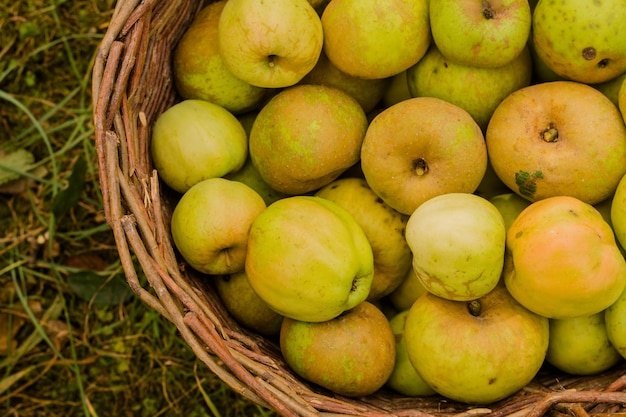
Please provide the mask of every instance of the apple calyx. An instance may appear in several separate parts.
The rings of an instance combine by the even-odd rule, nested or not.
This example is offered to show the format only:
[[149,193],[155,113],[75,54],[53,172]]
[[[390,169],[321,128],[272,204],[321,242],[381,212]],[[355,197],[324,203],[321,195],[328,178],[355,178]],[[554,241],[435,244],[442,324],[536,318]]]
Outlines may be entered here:
[[272,68],[276,65],[276,62],[278,58],[278,56],[272,54],[267,57],[267,62],[269,67]]
[[489,2],[483,0],[482,5],[482,9],[483,7],[482,13],[484,18],[488,20],[493,19],[495,18],[496,14],[495,10],[493,8]]
[[471,315],[475,317],[479,317],[481,313],[482,309],[482,306],[479,300],[473,300],[468,302],[467,303],[467,307],[468,311]]
[[543,130],[541,134],[542,139],[546,142],[556,142],[558,138],[558,131],[553,123],[550,123],[547,129]]
[[426,162],[423,158],[419,158],[413,161],[413,169],[417,176],[422,176],[426,174],[428,172],[429,168],[427,163]]

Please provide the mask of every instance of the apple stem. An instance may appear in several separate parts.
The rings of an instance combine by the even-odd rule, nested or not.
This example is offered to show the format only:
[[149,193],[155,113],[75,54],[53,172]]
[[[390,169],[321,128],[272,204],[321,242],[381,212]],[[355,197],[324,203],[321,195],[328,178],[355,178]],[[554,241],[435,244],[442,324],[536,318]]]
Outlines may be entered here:
[[469,312],[472,316],[476,317],[480,316],[482,308],[480,301],[476,300],[473,300],[467,303],[467,307]]
[[554,125],[554,124],[550,123],[549,127],[542,132],[542,139],[547,142],[555,142],[558,138],[558,131]]
[[419,158],[413,162],[415,173],[419,176],[423,176],[428,170],[428,166],[426,162],[423,158]]
[[485,19],[494,19],[495,17],[495,11],[491,6],[489,2],[485,1],[482,2],[483,11],[483,15]]

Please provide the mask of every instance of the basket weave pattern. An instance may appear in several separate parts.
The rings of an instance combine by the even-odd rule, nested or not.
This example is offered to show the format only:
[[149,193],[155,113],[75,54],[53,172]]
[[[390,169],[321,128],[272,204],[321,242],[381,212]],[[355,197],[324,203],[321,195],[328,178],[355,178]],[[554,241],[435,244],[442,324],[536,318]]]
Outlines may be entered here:
[[[169,221],[175,198],[167,188],[162,186],[150,160],[149,146],[151,127],[158,116],[178,100],[173,84],[171,57],[175,45],[203,3],[184,0],[119,0],[107,32],[97,52],[93,75],[94,117],[99,173],[107,220],[112,229],[129,286],[142,301],[172,322],[197,356],[211,371],[238,393],[256,403],[274,409],[282,416],[414,416],[513,415],[534,417],[546,415],[626,415],[626,367],[622,367],[594,377],[573,377],[543,370],[526,388],[506,400],[483,407],[459,404],[441,397],[417,398],[402,397],[385,389],[365,398],[344,398],[302,381],[287,368],[276,344],[242,328],[229,316],[210,284],[201,282],[176,254],[170,238]],[[141,285],[138,270],[145,275],[147,284]]]

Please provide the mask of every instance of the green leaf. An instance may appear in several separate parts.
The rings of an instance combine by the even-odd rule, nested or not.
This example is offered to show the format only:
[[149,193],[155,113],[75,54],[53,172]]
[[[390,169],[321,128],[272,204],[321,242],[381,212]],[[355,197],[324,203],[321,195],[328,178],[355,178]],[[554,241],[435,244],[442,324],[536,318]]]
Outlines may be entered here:
[[69,178],[67,188],[66,188],[57,194],[54,200],[52,210],[56,218],[59,218],[65,214],[79,201],[84,189],[87,167],[87,163],[84,157],[82,155],[75,163]]
[[95,271],[85,270],[71,274],[68,278],[68,284],[78,297],[88,301],[93,300],[94,305],[117,305],[127,300],[133,295],[123,275],[116,275],[112,277],[94,272]]
[[34,157],[32,153],[24,149],[18,149],[7,154],[0,153],[0,185],[17,179],[21,176],[20,171],[24,172],[27,171],[34,162]]

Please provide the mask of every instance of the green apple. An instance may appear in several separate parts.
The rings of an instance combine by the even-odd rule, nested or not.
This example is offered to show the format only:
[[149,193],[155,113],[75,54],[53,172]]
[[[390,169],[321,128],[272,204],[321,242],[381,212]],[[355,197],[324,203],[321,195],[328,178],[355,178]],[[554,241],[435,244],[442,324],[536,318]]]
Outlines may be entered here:
[[390,83],[390,79],[386,78],[376,79],[366,79],[357,77],[347,74],[336,67],[328,58],[323,51],[316,65],[300,82],[302,84],[316,84],[339,88],[354,98],[361,106],[365,113],[371,112],[381,100]]
[[482,67],[499,67],[509,63],[522,52],[525,47],[530,34],[532,17],[528,0],[431,0],[429,9],[431,29],[434,42],[445,57],[460,64]]
[[513,222],[522,211],[531,204],[529,201],[512,192],[497,195],[489,199],[489,202],[493,204],[500,212],[504,220],[506,230],[508,230]]
[[370,292],[374,271],[374,263],[372,249],[362,228],[348,211],[332,201],[320,197],[301,195],[281,199],[271,204],[255,220],[250,230],[245,268],[250,284],[257,294],[273,309],[283,316],[302,321],[317,322],[329,320],[354,307],[366,299]]
[[359,161],[361,145],[367,128],[367,118],[362,108],[355,99],[340,89],[323,85],[299,84],[283,90],[274,96],[259,112],[252,127],[249,138],[249,153],[262,178],[274,189],[282,193],[294,195],[310,193],[330,183]]
[[257,192],[263,199],[267,205],[268,205],[279,199],[289,196],[289,195],[278,191],[274,189],[263,179],[258,170],[253,163],[251,157],[248,157],[243,167],[234,173],[225,175],[224,178],[241,182],[249,186]]
[[626,85],[626,72],[620,76],[604,82],[596,84],[592,84],[592,86],[604,94],[608,98],[612,101],[614,105],[619,107],[619,94],[620,90],[625,83]]
[[239,324],[260,334],[266,336],[278,336],[283,319],[283,317],[270,308],[253,290],[248,281],[245,270],[237,273],[226,275],[216,277],[215,282],[217,292],[226,309],[229,313]]
[[382,387],[393,371],[396,355],[394,334],[387,318],[372,304],[366,301],[347,311],[334,319],[319,323],[306,322],[285,318],[280,333],[280,349],[287,364],[302,378],[343,396],[358,397],[372,394]]
[[218,30],[218,47],[225,66],[237,77],[255,86],[270,88],[282,88],[296,84],[314,67],[322,50],[324,35],[319,15],[307,0],[228,0],[219,19]]
[[[604,220],[611,228],[615,232],[611,216],[612,209],[614,197],[614,195],[601,202],[594,205],[594,207],[602,216]],[[619,240],[616,233],[615,235],[616,243],[620,250],[623,255],[626,256],[626,250]]]
[[481,181],[478,186],[474,192],[474,194],[478,195],[484,198],[489,199],[493,197],[498,195],[507,193],[511,191],[502,181],[496,174],[490,161],[488,161],[485,173]]
[[416,274],[413,268],[410,268],[400,285],[385,298],[393,305],[396,310],[401,311],[408,310],[417,299],[426,292],[428,291]]
[[486,199],[469,193],[449,193],[431,198],[418,207],[409,218],[406,229],[406,240],[413,254],[412,266],[417,276],[429,292],[446,299],[461,301],[476,299],[490,292],[498,283],[503,268],[506,232],[504,220],[497,208]]
[[563,3],[558,3],[548,0],[541,0],[537,3],[533,16],[533,40],[538,57],[557,74],[567,79],[588,84],[601,83],[612,79],[626,72],[626,28],[623,23],[626,19],[626,10],[622,0],[608,0],[600,3],[583,0],[573,0]]
[[549,344],[546,356],[546,361],[562,371],[575,375],[595,375],[607,370],[615,365],[623,359],[609,339],[605,319],[605,311],[590,315],[559,319],[550,319],[549,335]]
[[260,195],[250,187],[242,183],[221,178],[209,178],[196,184],[184,193],[174,208],[171,219],[171,234],[176,247],[189,265],[201,273],[215,275],[236,273],[244,270],[249,230],[254,220],[266,209],[266,205]]
[[527,48],[523,48],[521,52],[509,61],[497,67],[480,67],[476,65],[466,65],[445,57],[434,43],[423,58],[415,65],[407,70],[407,79],[411,96],[416,97],[424,96],[435,97],[448,101],[466,110],[484,131],[494,110],[503,99],[515,90],[530,85],[533,71],[530,53]]
[[408,216],[400,213],[393,209],[381,200],[371,189],[363,178],[348,177],[335,180],[315,193],[315,195],[330,200],[344,208],[352,215],[362,228],[372,248],[374,259],[374,275],[368,300],[374,300],[386,296],[399,286],[410,269],[412,255],[405,238],[404,233]]
[[531,29],[531,33],[529,37],[527,45],[530,52],[533,64],[533,83],[549,82],[554,81],[559,81],[566,80],[565,78],[557,74],[544,62],[542,58],[537,55],[534,44],[532,32],[532,27]]
[[321,17],[324,34],[324,51],[332,63],[340,70],[353,76],[370,79],[378,79],[390,77],[405,70],[420,60],[426,51],[431,41],[428,11],[428,0],[393,0],[389,1],[367,0],[333,0],[326,7]]
[[266,89],[252,85],[234,76],[225,66],[219,53],[217,45],[219,18],[227,0],[221,0],[209,4],[200,11],[175,47],[173,59],[173,78],[178,93],[185,99],[200,99],[218,104],[234,114],[242,113],[258,107],[268,93]]
[[447,300],[428,293],[418,299],[411,308],[406,321],[404,333],[409,358],[417,372],[430,387],[440,394],[452,400],[476,404],[489,404],[512,395],[525,386],[534,378],[544,361],[549,341],[549,326],[548,319],[530,312],[513,299],[502,285],[498,285],[493,291],[478,299],[466,302]]
[[605,310],[605,324],[608,336],[611,343],[624,359],[626,359],[626,288],[617,300]]
[[393,371],[389,377],[386,384],[390,388],[403,395],[410,396],[430,396],[436,393],[419,375],[410,361],[406,345],[406,341],[404,335],[404,326],[410,310],[403,310],[389,319],[390,326],[395,336],[396,344],[396,358]]
[[387,108],[397,103],[406,99],[412,98],[408,85],[407,74],[407,69],[391,77],[390,83],[388,87],[385,91],[383,95],[382,102],[383,107]]
[[369,124],[361,148],[361,167],[370,188],[390,206],[401,213],[410,215],[423,202],[437,195],[454,192],[474,192],[484,176],[488,161],[484,137],[479,126],[467,111],[447,101],[432,97],[417,97],[402,101],[381,111]]
[[152,160],[160,178],[171,188],[180,193],[184,193],[193,185],[205,179],[219,177],[238,170],[244,165],[248,154],[248,138],[242,125],[234,115],[219,105],[202,100],[188,99],[173,105],[160,115],[154,124],[150,146]]
[[617,187],[614,193],[611,201],[610,216],[610,224],[621,247],[626,247],[626,173],[618,183]]
[[626,79],[621,85],[620,89],[619,89],[617,98],[618,102],[618,107],[623,118],[626,123]]

